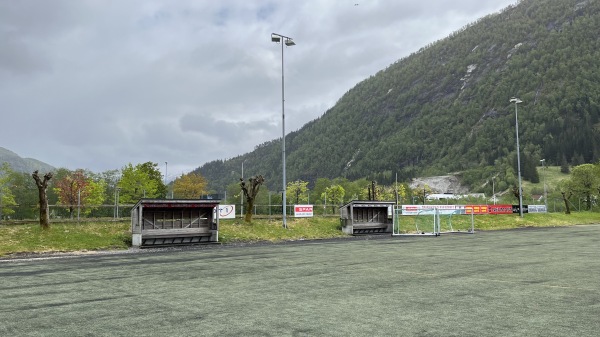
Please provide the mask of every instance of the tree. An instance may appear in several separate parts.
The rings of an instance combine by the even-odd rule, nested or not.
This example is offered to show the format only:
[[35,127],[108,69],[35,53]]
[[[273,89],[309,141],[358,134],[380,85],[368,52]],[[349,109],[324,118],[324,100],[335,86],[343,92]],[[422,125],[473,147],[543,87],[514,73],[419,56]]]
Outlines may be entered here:
[[81,203],[84,208],[83,211],[84,214],[89,214],[93,210],[97,209],[97,207],[103,204],[106,199],[106,195],[107,183],[102,179],[94,180],[90,179],[85,189],[86,198],[81,200]]
[[174,197],[178,198],[189,199],[197,199],[206,192],[207,183],[204,177],[199,174],[195,173],[191,173],[187,174],[183,174],[174,181],[173,186],[173,191]]
[[419,186],[412,190],[412,195],[418,198],[419,202],[420,201],[424,206],[427,195],[428,195],[432,194],[432,190],[428,185],[421,186]]
[[288,182],[286,190],[286,198],[289,200],[294,200],[295,204],[302,204],[308,202],[307,197],[308,186],[308,182],[300,180]]
[[80,205],[87,197],[87,187],[89,183],[84,174],[83,170],[77,170],[66,175],[62,179],[55,181],[54,191],[58,194],[58,202],[63,205],[68,207],[70,218],[73,219],[73,211],[76,205]]
[[[522,197],[521,195],[520,195],[518,186],[513,186],[512,193],[515,197],[518,203],[521,200],[522,200],[526,199],[524,193],[523,193]],[[523,190],[521,187],[521,192],[523,192]],[[521,196],[521,198],[519,197]]]
[[600,165],[588,164],[583,164],[573,168],[571,173],[570,182],[571,191],[572,191],[574,195],[584,199],[588,210],[591,210],[592,204],[592,200],[597,197],[600,190]]
[[321,197],[327,202],[329,202],[332,206],[332,211],[335,212],[336,206],[340,207],[343,202],[345,194],[344,188],[340,185],[335,184],[326,188]]
[[407,191],[409,188],[406,184],[394,183],[394,189],[396,194],[397,200],[397,202],[402,203],[403,203],[403,201],[407,196]]
[[570,202],[569,200],[573,194],[572,190],[571,181],[570,179],[563,179],[565,180],[561,180],[557,186],[557,189],[560,193],[562,198],[565,205],[565,214],[571,214],[570,206]]
[[331,186],[331,181],[327,178],[318,178],[315,183],[311,194],[315,197],[312,199],[315,199],[320,198],[323,193],[327,187]]
[[166,194],[166,188],[160,188],[160,186],[164,186],[159,171],[157,175],[157,164],[148,162],[143,164],[139,164],[134,167],[130,162],[121,172],[122,176],[117,186],[121,189],[120,194],[120,198],[123,203],[134,203],[143,198],[164,198]]
[[50,228],[49,219],[49,211],[47,195],[47,191],[48,183],[52,178],[53,174],[50,172],[45,174],[42,179],[40,178],[37,170],[33,172],[32,176],[35,181],[38,188],[39,204],[40,224],[42,228],[46,230]]
[[[114,170],[110,170],[104,171],[94,176],[94,181],[102,182],[104,185],[104,194],[103,199],[112,203],[114,202],[116,207],[118,183],[120,179],[120,170],[116,169]],[[115,210],[110,208],[102,208],[99,213],[103,216],[115,216]]]
[[4,217],[15,213],[14,209],[10,207],[16,205],[15,198],[9,186],[11,182],[11,175],[12,171],[9,166],[8,163],[4,163],[0,168],[0,222]]
[[31,178],[30,174],[21,172],[11,172],[10,177],[11,191],[15,198],[15,201],[18,206],[12,216],[16,219],[30,219],[35,218],[37,213],[38,196],[36,182]]
[[570,173],[570,169],[567,161],[565,156],[563,154],[561,161],[560,168],[560,172],[566,174]]
[[265,181],[262,175],[254,176],[249,179],[249,187],[246,183],[243,178],[240,178],[240,185],[241,189],[244,194],[247,204],[244,222],[250,223],[252,219],[252,210],[254,205],[255,199],[259,191],[260,187]]
[[167,194],[167,186],[163,183],[163,178],[157,163],[147,162],[142,164],[138,164],[136,167],[147,175],[156,185],[156,189],[155,196],[151,196],[151,198],[165,198]]

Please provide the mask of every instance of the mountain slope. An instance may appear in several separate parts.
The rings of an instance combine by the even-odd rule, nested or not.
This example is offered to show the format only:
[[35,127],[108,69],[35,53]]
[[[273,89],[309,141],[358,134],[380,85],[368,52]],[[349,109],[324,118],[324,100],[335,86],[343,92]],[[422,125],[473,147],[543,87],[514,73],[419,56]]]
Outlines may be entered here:
[[35,159],[29,158],[22,158],[17,154],[7,149],[0,147],[0,166],[4,163],[8,163],[10,167],[13,171],[27,173],[31,173],[36,170],[38,170],[41,172],[48,172],[56,170],[55,168],[50,165]]
[[[390,181],[396,172],[402,180],[420,174],[445,174],[449,172],[488,168],[486,172],[502,168],[501,177],[509,184],[514,181],[515,133],[515,106],[508,101],[515,95],[523,101],[519,106],[519,137],[524,165],[531,166],[543,158],[556,165],[565,160],[573,164],[595,161],[600,158],[600,51],[600,3],[596,1],[566,0],[524,0],[500,13],[485,17],[442,40],[438,41],[395,63],[352,88],[326,114],[286,137],[287,167],[287,180],[345,177],[352,179],[367,177],[383,182]],[[218,189],[236,180],[229,173],[236,170],[246,158],[253,165],[250,174],[260,173],[265,176],[271,190],[281,189],[281,140],[275,140],[258,146],[253,152],[225,161],[208,162],[197,170],[208,179],[213,189]]]

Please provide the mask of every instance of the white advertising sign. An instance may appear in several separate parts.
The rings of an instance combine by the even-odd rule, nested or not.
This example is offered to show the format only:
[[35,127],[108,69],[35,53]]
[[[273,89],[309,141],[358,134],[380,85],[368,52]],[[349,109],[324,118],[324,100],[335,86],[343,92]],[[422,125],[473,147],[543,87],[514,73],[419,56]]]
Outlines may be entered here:
[[219,205],[219,218],[222,219],[234,219],[236,214],[235,209],[235,205]]
[[544,205],[528,205],[528,213],[546,213],[547,211],[546,206]]
[[439,214],[449,215],[450,214],[465,214],[465,205],[402,205],[402,215],[413,215],[426,214],[430,213],[433,214],[435,209],[437,209]]
[[294,216],[297,217],[313,217],[313,205],[294,205]]

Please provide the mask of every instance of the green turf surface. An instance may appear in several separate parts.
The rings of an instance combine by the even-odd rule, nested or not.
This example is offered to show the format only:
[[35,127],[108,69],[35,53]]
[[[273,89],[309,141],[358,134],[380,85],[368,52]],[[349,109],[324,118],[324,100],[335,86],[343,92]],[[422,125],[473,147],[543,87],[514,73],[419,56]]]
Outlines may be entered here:
[[0,336],[418,336],[598,336],[600,327],[600,225],[482,232],[472,235],[444,235],[440,237],[389,237],[373,240],[349,240],[242,246],[215,246],[179,251],[147,251],[137,254],[119,254],[24,260],[0,260]]

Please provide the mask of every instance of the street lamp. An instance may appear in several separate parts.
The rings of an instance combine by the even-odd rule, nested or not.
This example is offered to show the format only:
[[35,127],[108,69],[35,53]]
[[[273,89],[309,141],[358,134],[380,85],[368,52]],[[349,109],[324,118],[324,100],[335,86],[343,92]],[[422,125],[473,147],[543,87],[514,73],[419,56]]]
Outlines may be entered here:
[[119,200],[120,188],[115,186],[115,209],[114,213],[115,219],[118,219],[119,217]]
[[165,177],[164,179],[165,183],[164,183],[166,188],[166,192],[165,199],[168,199],[168,189],[167,180],[168,164],[166,160],[165,163]]
[[518,177],[519,191],[519,210],[520,216],[522,219],[523,215],[522,190],[520,158],[519,140],[518,123],[518,107],[517,109],[518,104],[523,102],[518,98],[514,97],[510,99],[510,103],[515,103],[515,117],[516,125],[515,123],[516,131],[516,136],[517,158]]
[[493,199],[494,205],[496,204],[495,189],[495,177],[492,177],[493,189]]
[[543,179],[544,193],[544,200],[546,211],[547,212],[548,212],[547,195],[547,191],[545,179],[545,159],[541,159],[540,161],[542,164]]
[[[240,217],[243,218],[243,191],[241,191],[240,194]],[[241,175],[242,181],[244,178],[244,162],[247,160],[243,160],[242,162],[241,169]]]
[[[284,52],[283,45],[290,46],[295,45],[293,39],[289,37],[274,33],[272,33],[271,36],[272,42],[279,43],[281,44],[281,56],[282,90],[282,183],[283,197],[282,199],[283,213],[282,217],[283,221],[283,227],[287,229],[286,216],[286,167],[285,144],[285,107],[284,72]],[[285,42],[281,43],[283,38]]]

